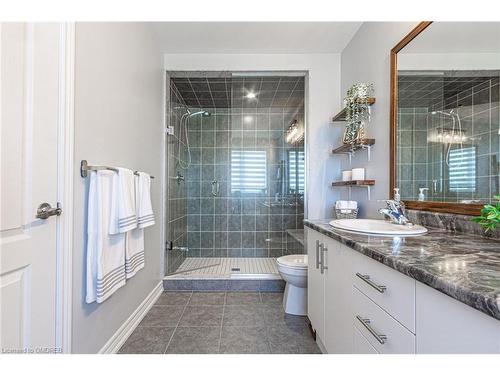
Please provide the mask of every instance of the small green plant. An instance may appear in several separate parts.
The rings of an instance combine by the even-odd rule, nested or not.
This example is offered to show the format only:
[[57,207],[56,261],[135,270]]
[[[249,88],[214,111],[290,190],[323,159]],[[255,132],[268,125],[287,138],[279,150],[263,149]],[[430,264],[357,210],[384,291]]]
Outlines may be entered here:
[[477,223],[482,226],[485,230],[487,232],[495,230],[500,224],[500,194],[493,197],[497,202],[495,206],[491,204],[484,205],[481,211],[481,216],[475,217],[470,220]]

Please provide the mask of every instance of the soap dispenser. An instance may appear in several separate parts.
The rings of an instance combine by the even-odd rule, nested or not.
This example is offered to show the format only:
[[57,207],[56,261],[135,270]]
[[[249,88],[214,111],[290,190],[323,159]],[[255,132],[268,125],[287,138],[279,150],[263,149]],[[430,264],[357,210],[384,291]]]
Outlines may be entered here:
[[393,189],[394,191],[394,200],[398,202],[400,202],[401,197],[400,196],[399,190],[400,190],[399,188],[395,188]]
[[425,191],[427,191],[430,189],[426,188],[419,188],[418,201],[424,201],[425,199]]

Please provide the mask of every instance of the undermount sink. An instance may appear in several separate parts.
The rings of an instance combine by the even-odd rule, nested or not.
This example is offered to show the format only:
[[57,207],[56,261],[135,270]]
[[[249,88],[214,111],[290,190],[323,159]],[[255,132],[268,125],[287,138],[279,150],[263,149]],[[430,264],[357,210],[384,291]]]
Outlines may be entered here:
[[336,220],[332,220],[329,224],[334,228],[343,230],[368,234],[383,235],[395,236],[402,235],[408,236],[409,235],[420,235],[424,234],[428,231],[425,227],[418,225],[398,225],[384,220],[366,219],[338,219]]

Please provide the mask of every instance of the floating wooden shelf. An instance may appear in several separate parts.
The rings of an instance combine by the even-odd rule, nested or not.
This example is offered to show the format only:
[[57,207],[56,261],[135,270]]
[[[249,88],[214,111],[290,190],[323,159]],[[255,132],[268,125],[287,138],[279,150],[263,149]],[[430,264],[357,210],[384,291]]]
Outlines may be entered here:
[[334,154],[348,154],[353,152],[359,149],[374,145],[375,143],[375,139],[365,139],[360,142],[353,145],[347,144],[345,144],[332,150],[333,155]]
[[[343,108],[341,111],[332,118],[332,122],[345,121],[346,113],[346,108]],[[374,104],[376,100],[373,96],[372,98],[368,98],[368,105],[370,106]]]
[[349,187],[356,186],[372,186],[375,184],[375,180],[353,180],[349,181],[337,181],[332,183],[332,186],[336,187],[339,186],[345,186]]

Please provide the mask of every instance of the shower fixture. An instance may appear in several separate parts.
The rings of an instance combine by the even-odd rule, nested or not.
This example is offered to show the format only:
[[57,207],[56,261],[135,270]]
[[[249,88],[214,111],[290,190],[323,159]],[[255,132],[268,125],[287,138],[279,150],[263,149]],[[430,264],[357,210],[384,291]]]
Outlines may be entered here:
[[448,166],[449,164],[449,157],[451,150],[453,144],[458,144],[460,149],[463,154],[463,142],[467,140],[467,138],[461,124],[461,120],[459,114],[454,112],[456,110],[452,108],[449,112],[441,110],[435,110],[430,112],[430,115],[441,115],[446,116],[450,118],[452,122],[451,127],[436,127],[435,131],[432,131],[431,135],[427,138],[429,142],[436,142],[443,143],[447,145],[447,149],[445,161]]
[[179,144],[178,151],[178,159],[180,168],[186,170],[190,166],[191,162],[191,152],[189,143],[188,128],[188,124],[189,118],[193,117],[197,115],[202,115],[202,117],[211,117],[211,112],[204,110],[200,110],[191,114],[190,110],[186,107],[186,112],[181,116],[179,133],[181,136],[183,126],[184,124],[184,131],[186,142],[187,149],[188,153],[188,162],[184,163],[181,159],[180,154],[181,147],[180,142],[180,137],[178,140]]

